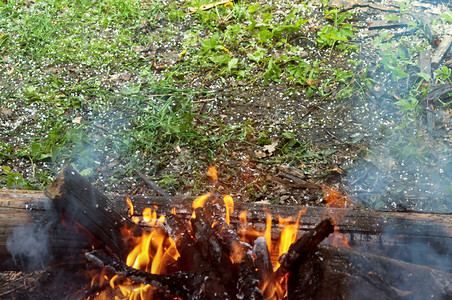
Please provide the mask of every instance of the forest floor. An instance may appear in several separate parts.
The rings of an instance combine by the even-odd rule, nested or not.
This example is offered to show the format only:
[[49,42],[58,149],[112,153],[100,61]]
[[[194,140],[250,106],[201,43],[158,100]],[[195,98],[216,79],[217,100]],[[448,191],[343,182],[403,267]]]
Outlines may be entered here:
[[70,163],[99,188],[107,193],[140,194],[153,193],[136,174],[136,169],[171,194],[201,194],[211,189],[206,173],[207,166],[216,165],[219,178],[216,189],[241,201],[304,205],[326,205],[326,195],[334,189],[354,204],[365,208],[389,210],[448,211],[452,210],[451,92],[452,53],[440,50],[451,40],[452,24],[451,4],[439,1],[277,1],[222,1],[210,6],[206,0],[169,1],[123,0],[87,1],[3,0],[0,4],[0,188],[43,189],[50,183],[64,164]]

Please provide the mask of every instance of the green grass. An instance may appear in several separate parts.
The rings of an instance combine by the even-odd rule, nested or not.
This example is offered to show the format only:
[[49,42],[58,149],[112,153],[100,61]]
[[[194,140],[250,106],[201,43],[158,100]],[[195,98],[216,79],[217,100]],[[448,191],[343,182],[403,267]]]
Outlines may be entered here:
[[[258,147],[255,143],[259,135],[252,123],[229,123],[209,114],[197,113],[199,105],[192,102],[198,96],[213,97],[202,85],[198,88],[184,88],[186,77],[194,72],[208,70],[206,81],[223,80],[232,77],[238,80],[246,80],[248,85],[260,80],[265,84],[281,81],[282,69],[300,68],[296,41],[303,37],[307,20],[302,10],[295,8],[284,18],[274,17],[275,7],[252,3],[238,2],[231,6],[220,6],[207,11],[198,11],[191,16],[193,22],[184,33],[184,39],[179,41],[178,53],[188,50],[179,62],[166,68],[159,79],[154,78],[153,72],[155,57],[143,57],[139,49],[153,43],[164,45],[175,40],[175,31],[186,18],[185,11],[188,6],[197,7],[210,1],[193,1],[183,8],[174,3],[147,3],[133,0],[81,1],[61,1],[39,0],[28,5],[21,1],[9,1],[0,6],[0,43],[1,59],[8,71],[0,77],[3,87],[0,97],[3,107],[13,110],[29,106],[36,116],[13,130],[4,129],[0,155],[0,165],[5,166],[0,174],[0,186],[42,189],[51,182],[52,176],[63,163],[71,163],[85,175],[95,179],[95,171],[113,159],[122,166],[111,173],[110,182],[119,182],[135,168],[149,168],[153,170],[164,170],[178,155],[183,170],[189,169],[193,172],[202,172],[205,165],[227,161],[232,152],[249,147]],[[279,146],[278,162],[308,158],[309,142],[294,139]],[[321,69],[315,61],[314,67],[295,72],[287,80],[287,84],[299,84],[307,87],[306,79],[316,79],[323,74],[330,74],[333,70]],[[158,171],[162,185],[177,188],[190,183],[175,181],[173,175]],[[125,85],[116,86],[109,81],[123,72],[139,78]],[[32,167],[32,174],[22,175],[6,166],[12,162]],[[270,52],[275,48],[285,51],[286,55],[273,60]],[[188,156],[179,156],[174,149],[188,149]],[[322,87],[311,86],[311,94],[321,92]],[[156,26],[163,29],[154,34],[150,33]]]

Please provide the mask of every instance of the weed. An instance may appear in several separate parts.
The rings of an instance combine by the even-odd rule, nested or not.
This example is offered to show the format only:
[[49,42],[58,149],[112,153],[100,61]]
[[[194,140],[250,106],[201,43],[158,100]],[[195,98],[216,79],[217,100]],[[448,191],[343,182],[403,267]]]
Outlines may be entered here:
[[329,19],[333,21],[333,25],[328,25],[324,26],[320,32],[318,33],[317,42],[320,47],[329,47],[333,48],[336,47],[339,49],[343,50],[347,48],[347,45],[340,42],[345,42],[354,37],[354,32],[355,28],[350,24],[344,23],[346,19],[353,15],[351,12],[341,13],[336,9],[330,10],[325,10],[325,18]]
[[443,66],[443,67],[436,70],[435,71],[437,77],[440,82],[444,84],[444,83],[448,82],[452,84],[452,80],[451,78],[452,74],[452,70],[446,66]]
[[1,166],[0,179],[0,185],[5,185],[9,188],[16,189],[32,189],[32,186],[24,180],[21,174],[13,171],[12,170],[9,166]]

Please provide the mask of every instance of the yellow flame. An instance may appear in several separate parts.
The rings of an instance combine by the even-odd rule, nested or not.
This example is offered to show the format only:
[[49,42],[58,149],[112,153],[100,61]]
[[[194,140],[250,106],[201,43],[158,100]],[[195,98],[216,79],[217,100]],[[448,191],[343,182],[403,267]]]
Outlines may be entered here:
[[224,204],[225,202],[226,210],[226,215],[225,220],[228,225],[230,224],[230,213],[232,213],[234,209],[234,205],[233,198],[229,195],[225,195],[223,198]]
[[198,207],[203,207],[206,201],[211,197],[212,193],[213,192],[210,192],[206,194],[200,196],[195,199],[194,200],[192,205],[193,209],[200,208]]
[[128,215],[129,217],[133,215],[134,213],[134,209],[131,199],[127,197],[126,200],[127,205],[129,206],[129,210]]
[[157,217],[157,212],[148,207],[147,207],[143,210],[142,214],[143,218],[143,221],[147,223],[151,223],[151,221],[156,219]]
[[272,251],[272,241],[271,234],[272,220],[270,212],[269,214],[265,209],[266,213],[266,229],[264,234],[267,244],[269,253],[273,252]]

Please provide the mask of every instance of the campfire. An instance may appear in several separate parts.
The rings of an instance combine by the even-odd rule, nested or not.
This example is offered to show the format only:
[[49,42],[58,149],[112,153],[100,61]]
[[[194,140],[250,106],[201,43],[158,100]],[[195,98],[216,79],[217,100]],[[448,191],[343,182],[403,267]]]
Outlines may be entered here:
[[[349,199],[338,191],[324,186],[324,198],[329,204],[328,208],[277,206],[237,202],[229,195],[221,195],[214,191],[195,198],[162,196],[158,197],[114,196],[106,197],[69,166],[65,166],[46,193],[48,199],[41,194],[10,195],[8,205],[16,208],[24,206],[24,222],[5,234],[8,238],[7,247],[13,258],[4,259],[1,268],[12,269],[33,258],[12,249],[22,249],[25,229],[33,223],[52,237],[46,242],[51,259],[41,266],[68,273],[73,272],[85,279],[80,287],[68,299],[334,299],[339,295],[347,299],[366,299],[370,293],[377,298],[397,298],[424,299],[428,297],[450,297],[452,293],[451,269],[452,225],[449,215],[441,215],[364,212],[351,209]],[[217,180],[215,168],[209,168],[208,173],[213,184]],[[413,249],[422,249],[417,257]],[[57,222],[49,222],[50,214]],[[43,219],[47,224],[42,228]],[[30,213],[34,221],[30,223]],[[0,254],[5,252],[0,246]]]
[[[234,199],[229,195],[219,196],[213,191],[194,199],[192,203],[192,214],[188,220],[178,214],[177,208],[172,208],[168,215],[158,215],[157,207],[145,207],[141,213],[136,214],[132,201],[128,198],[126,200],[129,207],[128,216],[138,226],[145,228],[140,236],[135,236],[133,231],[127,228],[123,229],[122,236],[130,251],[127,256],[125,263],[106,256],[95,250],[85,254],[88,261],[103,269],[93,277],[92,286],[100,291],[86,298],[91,299],[111,299],[112,295],[121,299],[158,299],[163,298],[202,299],[214,296],[223,299],[284,299],[287,295],[287,276],[291,265],[311,252],[316,245],[333,232],[333,221],[328,217],[301,239],[297,241],[298,228],[302,210],[294,221],[292,217],[283,218],[278,216],[278,237],[272,236],[273,227],[271,213],[266,210],[265,231],[259,231],[247,222],[247,210],[241,211],[238,227],[231,226],[231,215],[234,210]],[[218,180],[215,167],[209,167],[207,173],[212,183]]]

